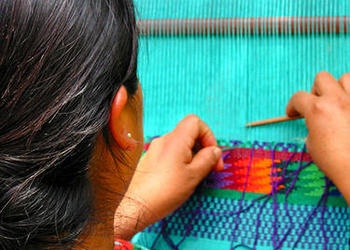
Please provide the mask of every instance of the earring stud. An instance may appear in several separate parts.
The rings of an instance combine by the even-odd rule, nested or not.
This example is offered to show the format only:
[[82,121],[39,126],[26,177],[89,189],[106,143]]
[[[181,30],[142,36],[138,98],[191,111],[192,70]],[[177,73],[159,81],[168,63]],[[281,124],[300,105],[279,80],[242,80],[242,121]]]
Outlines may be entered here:
[[128,132],[127,135],[128,138],[132,138],[132,136],[130,132]]

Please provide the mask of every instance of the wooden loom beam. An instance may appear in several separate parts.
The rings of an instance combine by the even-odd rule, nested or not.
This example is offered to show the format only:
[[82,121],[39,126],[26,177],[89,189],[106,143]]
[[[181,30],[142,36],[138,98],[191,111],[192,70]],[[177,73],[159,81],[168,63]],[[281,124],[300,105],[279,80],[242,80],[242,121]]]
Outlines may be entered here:
[[246,18],[230,18],[198,19],[148,19],[138,21],[138,26],[140,31],[140,35],[147,36],[191,35],[229,35],[240,34],[244,35],[263,34],[321,34],[338,34],[347,33],[350,28],[350,16],[328,16],[326,17],[268,17]]

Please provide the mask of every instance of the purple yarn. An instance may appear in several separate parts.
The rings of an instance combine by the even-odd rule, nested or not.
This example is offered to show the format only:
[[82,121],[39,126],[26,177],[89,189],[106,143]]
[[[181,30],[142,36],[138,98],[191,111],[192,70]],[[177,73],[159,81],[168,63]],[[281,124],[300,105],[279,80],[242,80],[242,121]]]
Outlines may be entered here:
[[[251,146],[250,157],[249,162],[247,168],[246,177],[245,181],[244,186],[241,197],[239,201],[239,210],[242,210],[242,204],[246,192],[248,179],[252,163],[254,154],[254,146],[259,143],[255,142],[257,141],[254,141],[252,147]],[[238,223],[235,223],[235,225],[232,231],[231,236],[231,249],[233,249],[233,247],[232,245],[235,240],[235,233],[237,229],[238,225]],[[240,213],[237,213],[236,216],[235,220],[236,222],[238,218],[239,220]]]
[[[231,243],[230,250],[242,246],[252,250],[257,248],[260,236],[259,229],[262,225],[261,216],[264,209],[269,201],[272,200],[272,211],[273,217],[271,241],[274,249],[281,249],[288,236],[295,227],[293,224],[288,205],[288,198],[290,194],[295,187],[299,175],[302,170],[309,166],[312,162],[303,162],[306,149],[305,144],[302,150],[299,159],[299,164],[297,169],[287,174],[287,169],[298,151],[298,146],[295,144],[289,144],[277,143],[272,146],[268,143],[261,143],[254,141],[251,146],[249,157],[250,157],[247,168],[244,186],[237,207],[236,211],[210,211],[203,207],[203,202],[201,196],[197,196],[196,208],[189,211],[178,211],[180,215],[189,216],[190,220],[185,223],[185,231],[180,240],[176,243],[171,239],[168,230],[168,219],[166,218],[161,221],[161,229],[152,246],[153,249],[161,236],[162,236],[167,245],[172,249],[178,249],[188,236],[190,236],[196,218],[201,218],[201,215],[208,216],[218,216],[235,217],[233,220],[234,225],[231,232],[230,239]],[[252,167],[255,149],[260,148],[265,148],[270,147],[272,164],[270,173],[271,181],[271,193],[262,195],[252,200],[248,205],[243,203],[247,188],[249,175]],[[240,214],[248,210],[257,204],[259,211],[255,223],[256,231],[252,248],[243,244],[234,245],[238,237],[236,233],[241,221]],[[298,233],[292,248],[297,246],[308,227],[309,223],[320,207],[321,209],[321,226],[320,230],[324,239],[323,247],[325,250],[329,241],[325,228],[324,218],[326,210],[326,205],[331,183],[326,177],[324,191],[316,206],[308,215]],[[283,151],[292,152],[286,161],[283,161],[283,165],[275,163],[276,152],[278,148],[282,148]],[[278,228],[279,221],[278,214],[279,209],[284,210],[289,222],[289,227],[285,230]],[[279,206],[277,197],[280,192],[278,190],[281,184],[287,186],[287,182],[289,185],[284,194],[284,198],[283,209]],[[227,151],[238,147],[243,142],[237,141],[231,141],[233,147],[224,149],[223,159],[226,160],[232,155]],[[204,182],[202,187],[207,187],[220,186],[220,183],[212,183]],[[216,178],[220,179],[219,175],[211,174],[212,182]],[[279,174],[276,169],[283,169]],[[279,181],[277,177],[281,178]]]
[[293,248],[295,248],[299,241],[301,237],[305,232],[308,226],[309,221],[311,220],[314,215],[321,205],[322,205],[323,209],[322,210],[322,216],[321,231],[325,239],[324,248],[325,249],[327,249],[328,238],[326,237],[326,233],[324,229],[324,221],[323,219],[324,215],[324,211],[328,197],[330,182],[327,177],[326,179],[325,177],[325,186],[324,191],[321,197],[316,206],[307,217],[307,218],[299,234],[298,235],[297,239],[293,246]]

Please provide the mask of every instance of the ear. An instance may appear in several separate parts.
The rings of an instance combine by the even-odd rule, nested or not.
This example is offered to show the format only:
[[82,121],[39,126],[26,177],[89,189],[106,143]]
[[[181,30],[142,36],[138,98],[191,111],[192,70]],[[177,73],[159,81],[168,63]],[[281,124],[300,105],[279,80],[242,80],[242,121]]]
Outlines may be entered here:
[[109,126],[110,131],[113,138],[119,147],[125,150],[131,150],[136,148],[136,142],[131,136],[131,135],[125,126],[129,123],[125,119],[127,115],[125,111],[126,109],[128,98],[128,94],[125,87],[122,85],[117,92],[113,99],[110,111]]

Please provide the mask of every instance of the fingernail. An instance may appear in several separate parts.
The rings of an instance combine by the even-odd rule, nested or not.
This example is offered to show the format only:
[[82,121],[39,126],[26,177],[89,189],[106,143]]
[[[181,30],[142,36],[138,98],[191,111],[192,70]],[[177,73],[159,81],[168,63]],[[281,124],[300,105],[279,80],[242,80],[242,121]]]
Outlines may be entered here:
[[219,172],[223,170],[224,170],[224,165],[222,157],[222,152],[221,148],[217,147],[216,146],[213,150],[214,153],[218,159],[218,161],[215,167],[214,166],[214,171],[218,171]]
[[218,157],[216,158],[220,158],[222,155],[222,150],[220,148],[216,147],[213,149],[214,154]]

